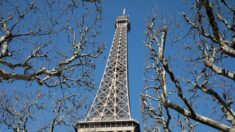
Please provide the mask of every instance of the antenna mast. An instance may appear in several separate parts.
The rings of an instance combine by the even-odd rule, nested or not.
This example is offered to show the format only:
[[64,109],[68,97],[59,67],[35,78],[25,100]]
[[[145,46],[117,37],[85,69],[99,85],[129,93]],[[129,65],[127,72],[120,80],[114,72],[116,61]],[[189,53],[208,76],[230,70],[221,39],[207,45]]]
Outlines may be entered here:
[[126,11],[124,7],[123,12],[123,16],[125,16]]

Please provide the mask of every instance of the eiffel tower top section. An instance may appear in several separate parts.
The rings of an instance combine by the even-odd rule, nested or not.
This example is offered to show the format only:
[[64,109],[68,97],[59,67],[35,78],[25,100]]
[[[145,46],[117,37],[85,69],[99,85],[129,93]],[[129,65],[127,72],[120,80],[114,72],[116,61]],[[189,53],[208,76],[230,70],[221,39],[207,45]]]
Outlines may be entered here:
[[96,121],[94,122],[101,121],[124,121],[131,120],[130,106],[129,101],[128,71],[127,38],[127,34],[130,29],[130,25],[129,16],[125,15],[125,9],[122,16],[117,17],[115,24],[115,32],[111,48],[103,77],[100,84],[99,89],[97,93],[93,103],[86,117],[86,121]]
[[118,16],[115,23],[115,30],[118,26],[119,28],[119,25],[123,25],[123,23],[126,27],[127,25],[127,30],[129,33],[130,29],[130,25],[129,16],[125,14],[125,8],[123,11],[123,15],[122,16]]

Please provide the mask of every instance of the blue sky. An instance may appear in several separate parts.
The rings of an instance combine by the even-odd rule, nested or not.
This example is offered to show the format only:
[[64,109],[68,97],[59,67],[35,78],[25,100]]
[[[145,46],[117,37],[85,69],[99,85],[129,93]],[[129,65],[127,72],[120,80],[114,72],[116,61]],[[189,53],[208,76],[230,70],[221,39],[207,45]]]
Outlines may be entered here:
[[168,18],[174,16],[179,17],[179,14],[188,6],[183,1],[161,0],[105,0],[103,4],[103,9],[102,32],[102,38],[105,42],[106,48],[104,55],[104,59],[100,59],[98,67],[97,65],[96,76],[97,80],[100,81],[102,77],[110,48],[111,46],[114,33],[115,30],[114,25],[115,20],[117,16],[121,15],[124,8],[126,9],[126,14],[130,15],[131,26],[131,30],[128,35],[128,43],[129,79],[129,84],[131,105],[132,117],[137,120],[141,123],[142,121],[140,109],[140,97],[141,91],[144,85],[144,66],[147,53],[146,52],[145,43],[144,45],[145,37],[145,31],[146,21],[147,17],[153,15],[155,10],[160,17],[164,17]]
[[[157,19],[161,20],[164,17],[166,21],[170,20],[172,24],[178,23],[184,26],[177,30],[173,30],[174,33],[180,33],[181,36],[186,34],[188,26],[185,26],[185,21],[184,23],[182,17],[180,14],[184,12],[191,15],[187,10],[191,7],[187,4],[187,0],[103,0],[103,17],[102,21],[101,34],[98,39],[102,40],[105,44],[106,48],[104,53],[101,58],[97,59],[97,68],[95,71],[95,81],[97,85],[96,90],[97,90],[103,74],[105,67],[106,62],[108,58],[108,54],[111,46],[114,34],[115,29],[114,24],[117,16],[121,15],[124,8],[126,9],[126,14],[130,15],[131,30],[128,35],[128,45],[129,79],[129,83],[130,95],[132,118],[140,122],[141,128],[143,125],[140,108],[140,95],[144,86],[144,66],[146,62],[147,56],[147,49],[145,46],[145,29],[147,17],[157,14]],[[169,45],[170,38],[173,38],[173,34],[169,34],[166,53],[181,61],[174,60],[174,68],[178,68],[175,72],[176,74],[180,74],[184,72],[183,68],[187,66],[186,65],[181,58],[183,54],[182,51],[178,50],[183,44],[193,42],[188,39],[178,45]],[[23,92],[27,92],[38,91],[37,86],[35,82],[31,83],[19,81],[16,81],[11,84],[4,84],[0,87],[7,87],[12,84],[13,88],[5,90],[9,93],[14,93],[11,91],[18,90],[23,90]],[[92,102],[95,96],[96,91],[94,90],[87,94],[90,102]],[[44,118],[38,121],[48,123],[44,120],[49,120],[50,116],[48,113],[48,116],[41,116]],[[58,43],[63,46],[57,46],[56,49],[64,50],[67,47],[62,43]],[[36,127],[40,127],[41,124],[37,122],[33,122],[32,129],[36,126]],[[208,109],[200,108],[198,113],[205,113]],[[63,37],[56,37],[56,42],[59,42],[65,38]],[[42,91],[53,91],[53,89],[43,89],[39,87]],[[86,116],[86,111],[83,110],[81,115]],[[83,94],[82,89],[81,91],[78,90],[74,92]],[[199,102],[199,107],[203,106],[203,103]],[[55,92],[52,96],[56,96],[59,94]],[[66,128],[59,130],[62,131],[68,130]],[[193,55],[190,51],[187,55]],[[203,130],[201,126],[198,130]],[[39,111],[38,116],[42,115]],[[234,68],[232,65],[228,68]],[[173,46],[178,47],[178,49],[173,48],[175,47]],[[211,112],[209,116],[213,116]],[[193,65],[192,68],[196,68]],[[170,99],[174,100],[174,97]]]
[[[142,128],[143,126],[140,109],[140,97],[141,91],[144,85],[144,65],[146,62],[147,54],[147,50],[145,47],[145,29],[146,21],[147,17],[152,15],[155,13],[159,16],[157,19],[165,18],[168,22],[169,19],[173,24],[177,23],[182,26],[175,32],[180,34],[181,36],[185,35],[189,28],[183,20],[181,13],[187,13],[190,17],[190,12],[188,12],[192,5],[186,2],[192,2],[185,0],[125,0],[104,0],[103,11],[102,36],[105,41],[106,46],[106,50],[103,56],[105,57],[99,64],[97,68],[96,76],[98,81],[100,81],[104,70],[108,55],[111,45],[114,33],[114,23],[117,16],[121,15],[124,8],[126,9],[126,14],[130,15],[131,26],[131,30],[128,35],[129,73],[129,84],[131,105],[132,117],[133,118],[140,122]],[[208,109],[212,107],[212,102],[206,102],[207,98],[203,98],[204,102],[198,102],[198,107],[202,107],[198,109],[198,113],[203,113],[203,115],[210,117],[215,117],[212,113],[208,113]],[[172,49],[167,49],[168,54],[172,55],[174,57],[179,59],[184,54],[191,56],[193,52],[181,53],[185,51],[181,51],[174,49],[174,45]],[[181,69],[173,72],[176,74],[184,74],[182,73],[188,74],[182,69],[188,66],[180,62],[173,60],[177,62],[173,65],[177,68]],[[207,131],[216,131],[203,125],[202,125],[195,130],[202,130],[207,129]],[[185,44],[193,43],[193,41],[185,38],[184,42],[180,43],[179,47]],[[209,105],[207,109],[204,104],[204,103]],[[227,66],[231,69],[234,66]],[[195,66],[190,66],[193,68],[198,68]],[[183,62],[183,58],[179,60]],[[169,38],[173,38],[171,35]]]

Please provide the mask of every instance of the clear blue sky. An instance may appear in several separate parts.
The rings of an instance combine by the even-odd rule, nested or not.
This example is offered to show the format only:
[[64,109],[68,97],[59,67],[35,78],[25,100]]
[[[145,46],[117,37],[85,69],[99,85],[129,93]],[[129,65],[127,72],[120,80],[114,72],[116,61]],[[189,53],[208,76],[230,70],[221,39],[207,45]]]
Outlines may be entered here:
[[[131,30],[128,35],[129,75],[129,83],[131,106],[132,118],[140,122],[141,127],[143,127],[140,108],[140,96],[142,89],[144,85],[144,66],[146,62],[147,54],[147,50],[144,43],[145,39],[145,31],[146,21],[147,17],[152,15],[155,13],[160,17],[156,19],[166,18],[166,20],[170,19],[172,21],[183,25],[186,23],[182,23],[182,17],[179,13],[186,12],[191,7],[185,2],[188,0],[103,0],[103,15],[101,33],[100,39],[104,41],[106,48],[104,53],[101,58],[98,59],[97,64],[98,62],[97,68],[95,72],[95,80],[97,84],[97,90],[104,71],[106,62],[108,58],[108,54],[111,46],[115,29],[114,24],[116,17],[121,15],[124,8],[126,9],[126,14],[130,15],[131,26]],[[34,83],[30,84],[20,81],[16,81],[11,84],[1,84],[1,87],[7,88],[13,84],[13,89],[5,89],[9,93],[13,93],[14,89],[21,90],[21,89],[25,92],[30,92],[39,90]],[[46,112],[45,116],[39,112],[37,115],[43,117],[39,122],[45,123],[51,115]],[[41,123],[34,122],[31,126],[33,131],[33,127],[40,127]],[[174,50],[168,50],[169,53],[176,54],[181,52]],[[92,102],[95,96],[91,96],[87,95],[91,98],[88,99]],[[40,90],[50,91],[52,89],[43,89],[40,86]],[[208,109],[200,109],[200,112],[204,112]],[[62,131],[66,131],[66,128],[59,130]],[[3,130],[7,130],[7,128],[0,128]],[[177,65],[182,65],[179,61]],[[97,92],[93,91],[92,95]],[[57,96],[57,94],[53,94],[53,96]],[[178,73],[183,71],[179,70]],[[60,48],[64,48],[63,46]],[[41,101],[44,102],[44,100]]]
[[188,6],[183,1],[179,0],[180,1],[164,0],[104,0],[103,7],[102,39],[105,40],[106,48],[104,55],[103,55],[105,59],[102,59],[97,67],[96,73],[96,77],[99,82],[102,77],[110,48],[111,46],[114,33],[115,30],[114,25],[115,20],[117,16],[121,15],[124,8],[126,9],[126,14],[130,15],[131,26],[131,30],[128,35],[128,39],[129,69],[129,84],[131,105],[132,117],[137,120],[142,124],[141,114],[140,109],[140,97],[141,91],[144,85],[144,67],[146,56],[146,50],[144,42],[145,38],[145,29],[146,21],[147,17],[153,15],[153,9],[156,9],[158,14],[162,17],[166,17],[167,18],[173,16],[179,16],[179,12],[180,13]]
[[[144,65],[146,61],[147,51],[144,41],[145,41],[145,33],[146,19],[155,13],[160,19],[164,18],[168,21],[169,19],[173,24],[178,23],[182,26],[179,31],[182,36],[188,31],[187,26],[183,26],[186,24],[180,14],[183,12],[192,15],[188,12],[192,5],[186,2],[191,2],[193,1],[181,0],[104,0],[103,13],[102,34],[105,41],[106,46],[106,50],[103,56],[106,57],[99,64],[97,68],[96,76],[98,81],[100,81],[104,70],[107,59],[108,53],[110,49],[114,33],[114,23],[117,16],[121,15],[124,8],[126,9],[126,14],[130,15],[131,25],[131,30],[128,37],[129,63],[129,84],[131,105],[132,117],[133,118],[140,122],[142,128],[143,127],[143,123],[140,110],[140,97],[141,91],[144,85]],[[198,110],[198,112],[208,116],[215,116],[211,114],[213,113],[208,113],[207,108],[199,103],[198,107],[203,107]],[[184,64],[180,62],[173,63],[175,67],[180,68],[180,70],[174,71],[177,74],[181,74],[183,70]],[[172,48],[166,51],[173,55],[178,55],[182,52],[173,48]],[[216,131],[211,128],[205,127],[204,125],[200,125],[200,127],[196,129],[200,131],[205,129],[208,131]],[[191,43],[191,40],[186,39],[184,42],[187,43]],[[230,69],[234,66],[228,66]],[[191,53],[188,54],[191,55]]]

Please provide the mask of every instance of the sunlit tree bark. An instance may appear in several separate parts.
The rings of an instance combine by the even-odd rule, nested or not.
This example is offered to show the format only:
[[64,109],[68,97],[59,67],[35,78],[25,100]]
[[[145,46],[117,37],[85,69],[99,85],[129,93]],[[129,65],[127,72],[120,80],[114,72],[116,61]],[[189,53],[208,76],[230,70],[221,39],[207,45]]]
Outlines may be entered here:
[[[172,124],[177,124],[182,131],[192,131],[201,124],[223,131],[235,131],[234,96],[231,94],[234,93],[234,86],[235,74],[233,66],[235,52],[234,43],[235,25],[234,21],[235,11],[234,5],[231,1],[215,0],[196,0],[192,9],[192,13],[183,13],[182,16],[190,29],[186,37],[184,37],[188,43],[182,54],[181,62],[188,66],[184,69],[177,69],[174,65],[175,61],[170,59],[172,55],[166,50],[170,50],[170,38],[173,42],[173,37],[168,37],[169,32],[172,32],[173,28],[165,21],[161,21],[154,16],[148,19],[146,34],[146,47],[149,49],[150,55],[149,63],[146,68],[146,85],[143,91],[142,98],[143,105],[142,110],[146,116],[151,115],[150,118],[153,119],[153,124],[158,123],[157,127],[165,131],[172,131],[175,129]],[[184,43],[183,39],[178,39],[176,43]],[[204,105],[213,107],[214,109],[206,107],[200,107]],[[214,114],[214,116],[208,116],[208,114]],[[204,108],[205,113],[199,112],[203,110]],[[203,100],[203,97],[207,98],[208,100]]]
[[[23,0],[17,1],[5,0],[0,2],[0,87],[1,91],[0,108],[0,128],[12,129],[14,131],[55,131],[57,126],[68,126],[73,128],[74,123],[82,116],[78,113],[85,110],[86,102],[78,89],[90,89],[94,87],[93,76],[93,72],[96,66],[95,61],[101,54],[104,48],[101,40],[98,39],[102,9],[101,6],[101,1],[95,0],[41,0],[37,1],[33,0]],[[42,126],[32,130],[32,123],[37,120],[36,114],[39,118],[44,116],[48,116],[48,121],[44,121]],[[39,117],[37,113],[43,113],[43,111],[48,114]],[[26,86],[32,89],[29,93]],[[22,86],[16,86],[19,84]],[[18,89],[13,88],[18,87]]]

